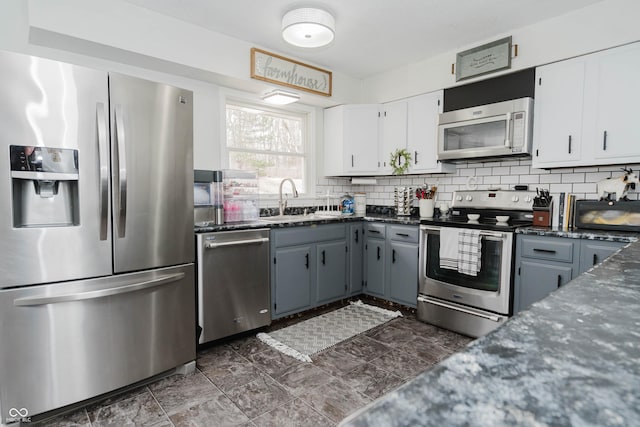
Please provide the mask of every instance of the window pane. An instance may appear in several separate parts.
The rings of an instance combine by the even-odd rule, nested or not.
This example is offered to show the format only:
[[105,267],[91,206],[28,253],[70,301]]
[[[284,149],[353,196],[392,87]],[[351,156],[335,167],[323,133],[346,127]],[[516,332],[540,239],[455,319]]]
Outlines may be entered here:
[[[294,156],[229,151],[229,168],[236,169],[256,171],[259,177],[259,189],[261,194],[278,194],[280,181],[285,178],[292,178],[296,185],[297,191],[304,194],[306,190],[304,179],[305,173],[305,164],[304,157]],[[285,184],[283,192],[291,193],[290,184]]]
[[238,148],[254,150],[304,154],[303,127],[304,123],[302,117],[293,115],[280,114],[241,106],[227,105],[226,116],[227,147],[232,148]]

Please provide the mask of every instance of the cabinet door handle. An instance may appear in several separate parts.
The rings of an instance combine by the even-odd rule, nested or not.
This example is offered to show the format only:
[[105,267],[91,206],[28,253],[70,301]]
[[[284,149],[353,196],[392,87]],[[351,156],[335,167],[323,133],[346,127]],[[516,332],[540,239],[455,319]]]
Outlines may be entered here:
[[355,242],[358,243],[359,239],[359,231],[357,228],[355,231]]
[[603,133],[603,150],[605,150],[606,152],[607,146],[607,132],[606,129]]
[[569,135],[568,140],[568,153],[571,154],[572,149],[571,144],[572,146],[572,137],[573,136]]
[[309,253],[305,254],[305,266],[308,270],[309,268],[309,254],[307,254]]
[[414,151],[414,164],[417,164],[418,162],[418,151],[416,151],[418,150]]
[[593,256],[593,265],[595,266],[598,262],[597,254],[594,253]]
[[409,237],[409,234],[405,233],[396,233],[397,236],[405,237]]
[[540,252],[544,253],[555,254],[556,252],[555,250],[545,249],[534,248],[533,251],[536,252]]
[[378,230],[373,229],[369,230],[370,233],[374,233],[378,234],[382,233]]
[[392,263],[395,263],[396,261],[396,252],[394,248],[392,251]]
[[351,155],[351,166],[354,167],[354,155]]
[[557,282],[557,287],[559,288],[561,286],[562,282],[562,276],[560,275],[558,275]]
[[377,259],[380,260],[381,256],[381,250],[379,246],[377,248]]
[[325,265],[326,263],[326,257],[325,250],[324,250],[321,252],[322,256],[322,265]]

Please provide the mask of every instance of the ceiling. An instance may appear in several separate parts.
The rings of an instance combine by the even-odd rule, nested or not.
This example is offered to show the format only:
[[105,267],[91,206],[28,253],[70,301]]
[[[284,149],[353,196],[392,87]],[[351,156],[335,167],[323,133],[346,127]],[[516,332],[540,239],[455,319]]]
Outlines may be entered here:
[[[301,2],[296,0],[124,0],[131,3],[298,59],[357,78],[364,78],[445,52],[459,49],[513,30],[596,3],[603,0],[350,0],[328,0]],[[285,43],[281,36],[281,18],[287,11],[298,7],[319,7],[331,12],[336,20],[336,39],[329,46],[313,49],[296,48]]]

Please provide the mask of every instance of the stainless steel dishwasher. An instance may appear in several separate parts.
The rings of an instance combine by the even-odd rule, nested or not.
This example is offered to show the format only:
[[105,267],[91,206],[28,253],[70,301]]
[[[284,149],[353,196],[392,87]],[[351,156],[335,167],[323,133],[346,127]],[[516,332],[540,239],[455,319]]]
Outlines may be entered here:
[[271,323],[269,273],[269,229],[264,229],[220,232],[197,234],[198,304],[198,323],[202,329],[198,342],[200,344],[264,326]]

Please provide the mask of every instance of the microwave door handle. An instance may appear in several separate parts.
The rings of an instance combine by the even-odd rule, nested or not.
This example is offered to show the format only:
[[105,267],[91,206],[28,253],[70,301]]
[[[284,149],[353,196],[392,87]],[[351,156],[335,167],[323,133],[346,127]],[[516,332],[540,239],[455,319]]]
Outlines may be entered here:
[[505,118],[506,125],[505,134],[505,140],[504,144],[506,148],[511,148],[511,142],[512,120],[512,114],[510,113],[506,113]]

